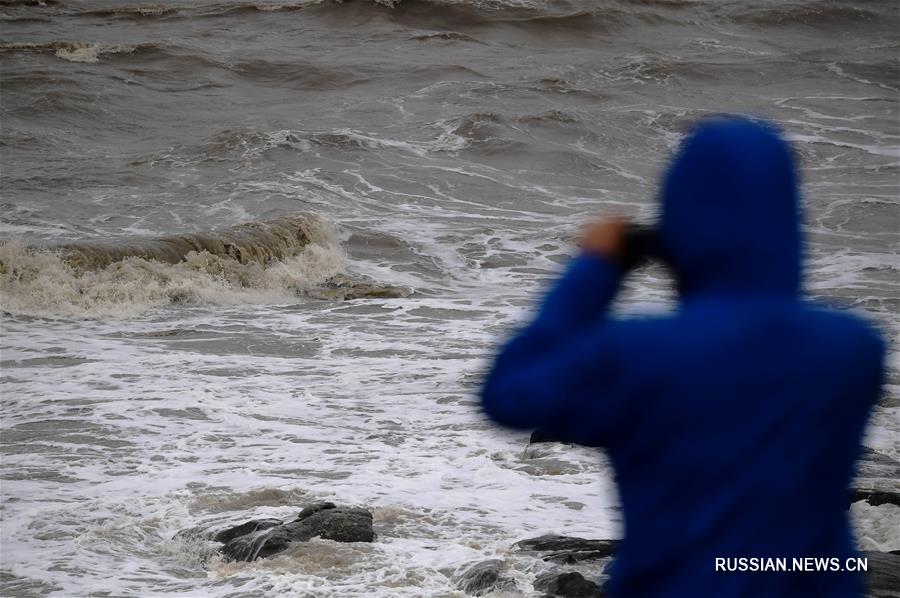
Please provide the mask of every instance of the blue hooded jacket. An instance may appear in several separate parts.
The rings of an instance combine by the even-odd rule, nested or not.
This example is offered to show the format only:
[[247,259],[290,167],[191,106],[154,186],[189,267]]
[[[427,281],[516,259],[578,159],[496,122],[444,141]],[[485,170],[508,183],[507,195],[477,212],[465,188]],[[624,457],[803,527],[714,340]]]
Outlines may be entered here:
[[[482,396],[485,412],[502,425],[526,429],[543,428],[561,440],[606,448],[616,473],[624,515],[624,534],[606,587],[609,596],[859,596],[862,577],[854,572],[791,572],[796,557],[837,557],[839,567],[856,554],[847,515],[848,489],[868,413],[879,396],[885,348],[878,333],[851,315],[812,307],[801,296],[801,244],[797,182],[790,150],[771,127],[741,118],[725,118],[701,124],[688,136],[667,175],[663,188],[660,241],[679,278],[679,308],[673,316],[621,319],[607,313],[624,273],[602,255],[579,255],[546,298],[536,319],[503,347],[486,381]],[[739,559],[722,563],[725,568],[751,569],[784,559],[788,572],[716,571],[716,558]]]

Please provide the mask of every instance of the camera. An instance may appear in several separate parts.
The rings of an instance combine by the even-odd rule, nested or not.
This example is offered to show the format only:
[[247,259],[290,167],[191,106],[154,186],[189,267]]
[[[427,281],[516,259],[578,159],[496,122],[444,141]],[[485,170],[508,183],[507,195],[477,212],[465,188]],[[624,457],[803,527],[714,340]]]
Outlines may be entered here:
[[658,232],[655,227],[648,225],[631,223],[625,233],[621,250],[617,259],[624,272],[629,272],[652,261],[656,261],[670,267],[670,262],[662,248]]

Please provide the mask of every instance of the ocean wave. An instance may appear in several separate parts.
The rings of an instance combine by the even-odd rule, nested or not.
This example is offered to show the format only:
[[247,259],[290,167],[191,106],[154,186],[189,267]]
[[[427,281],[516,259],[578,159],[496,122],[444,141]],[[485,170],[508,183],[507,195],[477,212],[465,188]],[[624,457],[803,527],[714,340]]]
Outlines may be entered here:
[[[542,30],[559,29],[566,31],[614,30],[623,26],[674,23],[701,18],[703,13],[726,22],[756,26],[799,26],[829,29],[869,25],[884,26],[885,16],[895,17],[876,4],[861,5],[848,2],[817,3],[799,2],[769,3],[749,6],[737,3],[726,3],[713,6],[694,0],[649,0],[601,2],[579,2],[560,0],[367,0],[361,3],[347,2],[352,7],[346,8],[344,0],[260,0],[208,1],[182,4],[154,3],[90,8],[70,7],[55,0],[0,0],[0,5],[15,7],[57,7],[55,13],[91,17],[133,19],[180,17],[214,17],[245,14],[296,11],[314,8],[325,10],[385,10],[388,17],[409,21],[432,22],[440,27],[493,24],[505,24]],[[448,39],[426,35],[420,39]]]
[[185,260],[191,252],[204,252],[212,256],[235,260],[242,264],[257,264],[264,265],[293,256],[309,244],[323,244],[327,239],[327,228],[321,217],[313,214],[300,214],[263,222],[250,222],[219,231],[186,234],[144,239],[119,239],[66,243],[52,247],[66,263],[78,271],[97,270],[128,258],[137,258],[171,264],[176,264]]
[[247,60],[229,64],[220,65],[239,76],[258,83],[292,87],[305,90],[322,90],[348,87],[370,81],[372,75],[360,66],[348,66],[338,69],[323,67],[306,61],[298,60],[283,62],[268,60]]
[[349,148],[353,147],[366,150],[382,150],[386,149],[406,152],[421,156],[436,152],[451,152],[464,148],[466,141],[454,134],[445,132],[436,138],[428,140],[401,140],[381,137],[349,129],[341,129],[333,132],[327,132],[315,134],[310,137],[311,141],[319,145]]
[[516,118],[517,122],[529,124],[542,123],[550,123],[573,124],[580,122],[582,120],[579,116],[572,112],[564,110],[555,109],[546,111],[533,115],[524,115]]
[[159,49],[155,44],[116,45],[82,42],[12,42],[10,43],[0,43],[0,52],[21,52],[52,53],[58,58],[72,62],[93,63],[99,62],[100,56],[108,54],[132,54],[145,51]]
[[0,0],[0,6],[38,6],[42,7],[53,6],[61,5],[61,0]]
[[466,140],[476,142],[483,142],[500,137],[501,133],[502,125],[505,120],[500,114],[493,112],[478,112],[456,118],[448,121],[452,126],[451,133]]
[[578,124],[581,120],[576,114],[570,111],[556,109],[533,114],[507,115],[496,112],[477,112],[450,119],[441,123],[448,135],[463,141],[458,149],[496,150],[510,152],[526,150],[531,146],[528,129],[537,126],[565,127]]
[[738,82],[746,81],[762,72],[777,72],[792,68],[798,68],[798,64],[781,57],[758,55],[740,62],[727,58],[706,58],[676,59],[664,56],[652,56],[641,55],[632,58],[621,64],[601,68],[593,76],[613,82],[628,82],[642,84],[682,85],[686,82],[720,82],[732,80]]
[[896,93],[900,88],[900,66],[895,60],[865,63],[845,62],[829,64],[827,68],[839,76],[867,85],[874,85]]
[[[669,3],[659,2],[642,7],[625,4],[617,6],[608,3],[585,7],[585,3],[569,2],[549,2],[542,0],[368,0],[364,2],[346,2],[357,12],[362,10],[383,11],[382,16],[403,21],[432,22],[437,30],[450,26],[505,24],[527,29],[598,30],[607,30],[629,22],[641,23],[670,21],[671,17],[660,12],[659,7],[670,7]],[[205,17],[314,9],[328,11],[348,10],[343,0],[300,0],[291,2],[249,2],[243,1],[200,4],[189,8],[178,8],[178,14]],[[422,39],[437,39],[426,34]],[[461,35],[455,31],[450,34]]]
[[574,112],[556,109],[538,113],[506,116],[496,112],[476,112],[434,122],[429,128],[434,134],[429,138],[396,139],[347,128],[322,131],[290,130],[263,131],[226,129],[199,143],[181,145],[132,161],[130,165],[160,165],[183,166],[205,163],[264,160],[277,151],[304,153],[314,151],[318,148],[331,148],[347,152],[360,151],[373,152],[384,151],[404,153],[424,157],[428,155],[457,152],[473,148],[483,149],[495,145],[511,150],[519,148],[525,141],[516,138],[523,134],[523,128],[538,125],[565,127],[582,123],[582,118]]
[[115,7],[90,9],[82,11],[78,14],[85,16],[92,16],[110,18],[135,18],[158,17],[170,15],[174,14],[178,12],[178,8],[172,5],[160,4],[152,4],[150,5],[116,6]]
[[883,16],[875,10],[855,4],[825,3],[783,3],[777,2],[767,6],[748,6],[731,15],[724,15],[734,22],[763,26],[793,26],[798,25],[810,27],[846,29],[847,25],[873,23]]
[[267,132],[225,129],[199,144],[174,146],[164,151],[131,162],[131,166],[165,164],[177,166],[207,162],[225,161],[234,159],[249,160],[265,157],[268,152],[278,149],[305,152],[312,150],[314,136],[299,131],[283,130]]
[[198,16],[214,17],[247,13],[294,11],[332,2],[340,4],[340,0],[301,0],[292,2],[228,2],[209,4],[199,6],[195,9]]
[[571,2],[556,0],[399,0],[392,2],[379,2],[392,8],[387,16],[406,22],[414,21],[431,22],[438,28],[453,27],[456,32],[467,26],[506,25],[526,30],[594,33],[599,32],[613,32],[624,27],[682,22],[683,18],[679,11],[684,7],[684,2]]
[[239,1],[224,2],[208,1],[174,4],[160,3],[138,4],[130,4],[115,6],[86,7],[67,5],[58,0],[0,0],[0,6],[6,6],[27,8],[32,7],[58,7],[53,13],[70,16],[133,19],[140,19],[177,16],[191,17],[220,16],[245,12],[271,12],[296,10],[329,2],[340,4],[342,0],[300,0],[291,2],[251,1]]
[[443,128],[436,138],[428,140],[406,140],[386,138],[346,128],[324,131],[283,130],[271,131],[224,130],[200,144],[176,146],[150,156],[133,161],[132,165],[156,165],[160,164],[178,166],[210,162],[244,161],[263,159],[276,150],[302,152],[312,151],[315,147],[340,149],[344,151],[365,150],[392,150],[423,156],[435,152],[453,152],[464,148],[469,141],[452,132],[453,126]]
[[199,233],[150,239],[68,243],[51,247],[29,247],[15,241],[0,243],[0,306],[5,312],[17,315],[95,317],[110,315],[128,316],[151,308],[175,304],[228,304],[277,301],[303,294],[340,299],[379,295],[377,285],[366,287],[344,278],[334,281],[345,269],[346,258],[331,224],[320,216],[306,213],[267,222],[248,223],[217,233]]
[[[189,7],[179,7],[177,13],[181,14],[202,17],[215,17],[259,13],[292,12],[317,7],[341,6],[345,0],[299,0],[286,2],[270,1],[255,2],[238,0],[233,2],[209,2]],[[368,4],[378,7],[394,8],[400,4],[401,0],[368,0]]]
[[215,66],[226,69],[235,75],[258,84],[275,86],[281,89],[286,87],[304,91],[340,89],[368,83],[380,77],[392,77],[416,84],[426,81],[442,81],[460,79],[484,78],[485,75],[470,67],[458,64],[399,65],[384,66],[362,60],[354,64],[343,64],[338,67],[300,60],[289,61],[265,59],[254,59],[231,62],[219,62]]
[[557,76],[544,76],[532,80],[512,81],[495,81],[477,82],[470,85],[466,92],[467,94],[480,97],[491,98],[504,94],[519,95],[528,95],[534,93],[543,94],[547,93],[567,95],[591,101],[605,101],[610,98],[607,94],[582,83]]

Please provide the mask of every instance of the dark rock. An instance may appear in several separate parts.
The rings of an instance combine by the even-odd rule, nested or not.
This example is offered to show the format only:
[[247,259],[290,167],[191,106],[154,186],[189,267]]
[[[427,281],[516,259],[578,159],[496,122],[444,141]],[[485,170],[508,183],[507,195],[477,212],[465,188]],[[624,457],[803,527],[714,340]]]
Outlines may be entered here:
[[618,540],[592,540],[574,537],[547,535],[539,537],[520,541],[515,546],[521,550],[545,553],[540,556],[545,561],[568,564],[586,560],[597,560],[611,557],[618,543]]
[[249,562],[261,558],[266,558],[286,550],[289,546],[293,539],[283,525],[268,530],[264,530],[237,537],[223,546],[221,552],[226,560],[233,561],[245,561]]
[[329,509],[320,509],[308,514],[304,517],[283,527],[291,527],[294,531],[294,537],[301,537],[304,541],[317,536],[322,538],[340,542],[372,542],[375,538],[373,527],[373,515],[365,509],[345,507],[337,507]]
[[352,280],[341,276],[337,276],[329,279],[318,286],[305,291],[306,295],[319,299],[338,300],[349,300],[365,298],[403,298],[413,294],[413,289],[406,287],[391,286],[362,280]]
[[259,520],[251,520],[239,525],[227,528],[214,534],[211,539],[216,542],[227,543],[237,537],[280,525],[284,522],[280,520],[274,519],[261,519]]
[[543,592],[550,596],[554,596],[570,598],[596,598],[602,595],[600,586],[586,578],[578,572],[567,572],[563,573],[551,572],[539,576],[534,583],[534,589]]
[[293,542],[307,541],[315,537],[341,542],[371,542],[375,539],[372,514],[364,509],[344,507],[338,507],[330,503],[321,503],[305,508],[297,520],[271,528],[253,532],[233,539],[222,548],[222,552],[228,560],[250,561],[271,556],[285,550]]
[[868,551],[863,554],[867,559],[868,570],[866,576],[866,595],[871,598],[900,598],[900,555],[883,552]]
[[300,521],[309,517],[315,513],[325,510],[338,508],[335,504],[330,502],[318,502],[303,508],[295,521]]
[[879,490],[872,490],[852,489],[851,494],[850,503],[854,503],[860,501],[865,501],[872,506],[878,506],[886,504],[892,504],[900,507],[900,492],[885,491]]
[[500,572],[503,566],[503,560],[493,559],[470,565],[457,579],[457,587],[468,594],[475,596],[480,596],[493,590],[514,588],[515,584],[510,578],[502,576]]

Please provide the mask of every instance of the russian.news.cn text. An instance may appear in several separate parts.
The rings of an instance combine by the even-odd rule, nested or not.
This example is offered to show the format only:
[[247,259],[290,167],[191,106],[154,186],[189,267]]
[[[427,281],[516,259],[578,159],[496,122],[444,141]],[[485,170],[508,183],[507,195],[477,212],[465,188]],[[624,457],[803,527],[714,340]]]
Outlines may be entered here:
[[715,571],[720,572],[857,572],[866,572],[868,563],[866,557],[851,557],[847,558],[831,557],[795,557],[791,558],[783,557],[716,557],[715,562]]

